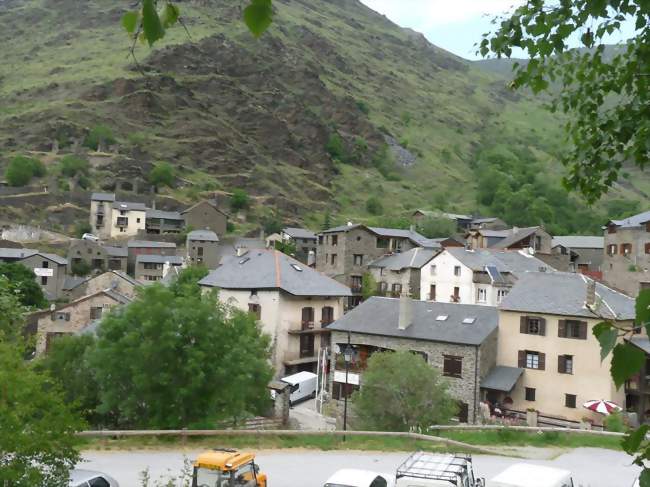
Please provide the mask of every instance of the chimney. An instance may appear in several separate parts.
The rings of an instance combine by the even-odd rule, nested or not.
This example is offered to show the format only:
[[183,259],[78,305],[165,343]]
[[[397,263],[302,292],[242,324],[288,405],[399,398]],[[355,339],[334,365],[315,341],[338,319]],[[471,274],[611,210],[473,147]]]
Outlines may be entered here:
[[347,224],[348,227],[353,226],[353,223],[350,221],[348,221]]
[[259,234],[259,239],[263,241],[265,238],[265,233],[263,228],[261,228]]
[[155,196],[152,200],[152,209],[155,210],[156,210],[156,201]]
[[596,283],[592,278],[587,280],[586,303],[587,307],[593,307],[596,303]]
[[411,224],[409,227],[409,229],[411,232],[415,232],[415,225]]
[[405,294],[402,294],[399,299],[399,308],[398,329],[403,330],[407,329],[412,323],[413,317],[413,304],[412,299]]
[[316,263],[316,255],[314,251],[313,250],[309,250],[307,258],[307,265],[310,267],[314,267]]

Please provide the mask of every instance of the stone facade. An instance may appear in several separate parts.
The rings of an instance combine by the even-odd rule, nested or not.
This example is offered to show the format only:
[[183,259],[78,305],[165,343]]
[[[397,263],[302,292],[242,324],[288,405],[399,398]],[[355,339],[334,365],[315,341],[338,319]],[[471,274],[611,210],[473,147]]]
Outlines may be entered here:
[[399,270],[392,270],[382,267],[370,267],[369,271],[377,283],[379,291],[379,295],[385,296],[398,297],[404,293],[415,299],[420,299],[420,283],[421,269],[417,268],[406,268]]
[[89,265],[92,269],[127,271],[127,248],[106,246],[94,241],[80,239],[76,239],[71,241],[68,251],[68,272],[72,273],[73,266],[80,262],[84,262]]
[[[479,346],[472,346],[439,342],[355,333],[350,333],[350,342],[352,346],[367,346],[387,350],[409,350],[423,355],[431,366],[438,368],[442,372],[444,368],[445,355],[457,357],[462,360],[462,368],[461,377],[445,377],[449,384],[451,395],[460,403],[467,405],[467,421],[473,423],[477,421],[480,398],[480,381],[496,364],[496,343],[498,331],[494,330],[486,340]],[[347,345],[348,333],[339,331],[332,331],[331,341],[335,350],[337,344],[341,350]],[[335,374],[330,374],[330,396],[335,397]],[[335,371],[341,371],[341,367],[336,367],[336,355],[332,354],[330,370]],[[360,387],[363,387],[363,372],[355,377],[359,377]]]
[[209,269],[217,269],[220,260],[219,241],[205,240],[192,237],[191,232],[188,235],[186,242],[186,250],[188,262],[191,265],[202,265]]
[[603,278],[607,284],[633,297],[637,296],[641,289],[650,289],[650,222],[642,226],[630,227],[617,227],[611,224],[605,231],[605,238],[603,268]]
[[64,292],[63,290],[65,282],[67,263],[65,259],[58,259],[56,261],[49,257],[48,254],[37,253],[18,262],[35,272],[36,276],[36,280],[43,290],[48,299],[55,300],[63,297]]
[[221,237],[226,234],[228,217],[225,213],[218,209],[214,201],[204,200],[183,211],[182,214],[185,220],[186,227],[195,230],[211,230]]
[[121,272],[108,271],[89,279],[72,289],[69,293],[69,297],[74,300],[81,298],[87,295],[94,294],[105,289],[110,289],[126,297],[131,298],[135,298],[137,283],[131,277]]

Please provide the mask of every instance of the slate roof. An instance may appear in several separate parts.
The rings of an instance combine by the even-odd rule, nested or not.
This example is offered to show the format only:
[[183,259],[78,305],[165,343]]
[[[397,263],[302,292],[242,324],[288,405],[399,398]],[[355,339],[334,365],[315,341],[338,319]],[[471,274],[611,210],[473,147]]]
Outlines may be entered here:
[[650,211],[646,211],[621,220],[612,220],[608,223],[625,228],[630,227],[635,227],[640,226],[644,224],[650,220]]
[[500,305],[500,309],[511,311],[533,312],[567,316],[575,316],[591,318],[597,317],[626,319],[635,319],[635,300],[600,283],[596,282],[596,304],[593,311],[586,306],[586,300],[588,284],[595,281],[579,273],[551,272],[531,272],[522,274]]
[[0,259],[17,260],[23,259],[29,257],[38,253],[38,250],[34,249],[22,248],[0,248]]
[[552,238],[552,248],[560,245],[566,248],[577,249],[581,248],[590,249],[604,249],[604,236],[557,236]]
[[490,248],[501,249],[505,249],[534,234],[538,230],[540,230],[540,227],[528,227],[526,228],[521,228],[514,232],[513,234],[511,229],[511,235],[496,243]]
[[128,248],[123,247],[109,246],[103,246],[106,251],[108,256],[113,257],[127,257],[128,255]]
[[498,220],[498,218],[496,217],[484,217],[482,218],[476,218],[472,219],[471,223],[473,224],[490,223]]
[[139,281],[138,281],[124,272],[119,270],[113,270],[109,272],[111,272],[118,276],[122,278],[133,285],[136,286],[140,285]]
[[60,265],[65,265],[69,264],[67,259],[56,254],[50,253],[48,253],[38,252],[38,254]]
[[[371,297],[327,327],[331,330],[401,338],[441,342],[475,346],[480,344],[498,327],[498,312],[495,307],[475,305],[412,300],[412,323],[404,330],[398,329],[400,298]],[[472,324],[462,323],[466,318],[476,318]],[[437,321],[437,316],[447,316],[445,321]]]
[[227,289],[280,289],[295,296],[351,296],[350,288],[320,273],[287,255],[272,249],[270,250],[252,250],[240,257],[234,256],[224,258],[221,266],[211,272],[199,282],[200,285]]
[[514,387],[516,383],[525,370],[521,368],[497,365],[489,371],[489,373],[481,381],[480,387],[482,388],[506,392],[510,392]]
[[506,238],[512,235],[512,230],[503,230],[481,229],[477,229],[472,232],[476,232],[486,237],[491,237]]
[[181,213],[176,211],[168,211],[146,208],[146,218],[158,219],[177,220],[183,220]]
[[211,206],[216,210],[221,213],[225,216],[228,217],[229,215],[218,207],[218,205],[215,199],[205,199],[207,200],[202,200],[187,208],[180,213],[184,214],[192,210],[199,205],[203,203],[207,203]]
[[639,348],[647,354],[650,355],[650,340],[648,337],[638,336],[633,336],[628,339],[628,341]]
[[385,268],[389,270],[401,270],[407,268],[421,268],[438,253],[438,250],[417,247],[405,252],[395,253],[381,257],[368,264],[369,267]]
[[216,233],[210,230],[193,230],[186,235],[189,240],[194,240],[211,241],[218,242],[219,239]]
[[168,262],[172,265],[182,265],[183,261],[182,257],[178,256],[172,256],[153,254],[142,254],[136,256],[136,264],[141,263],[158,263],[163,264]]
[[172,242],[155,241],[135,240],[130,240],[126,245],[130,248],[175,248],[176,244]]
[[527,272],[537,272],[542,268],[551,271],[555,270],[546,263],[523,251],[511,251],[488,249],[483,249],[469,250],[462,247],[449,247],[444,250],[449,253],[463,264],[474,271],[484,271],[486,266],[495,266],[499,272],[510,272],[514,273]]
[[91,195],[91,200],[96,201],[101,201],[114,202],[116,197],[114,193],[93,192]]
[[286,235],[292,238],[306,239],[310,239],[315,240],[316,238],[316,234],[310,230],[301,228],[293,227],[287,227],[282,230]]
[[146,211],[147,209],[144,203],[130,202],[116,202],[118,201],[112,203],[112,208],[114,209],[130,211],[134,210],[137,211]]
[[63,290],[71,290],[75,288],[89,280],[90,279],[86,277],[78,276],[66,275],[63,286]]
[[432,246],[431,240],[416,232],[409,229],[398,229],[378,227],[371,227],[360,224],[352,224],[350,225],[343,225],[325,230],[320,233],[327,233],[346,232],[356,228],[362,227],[375,234],[384,237],[403,238],[407,238],[419,246]]

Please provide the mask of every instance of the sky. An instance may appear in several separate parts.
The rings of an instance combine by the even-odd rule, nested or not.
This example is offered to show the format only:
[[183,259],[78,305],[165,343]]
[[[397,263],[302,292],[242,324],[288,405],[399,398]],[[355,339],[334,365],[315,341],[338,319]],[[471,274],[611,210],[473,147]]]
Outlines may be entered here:
[[[491,31],[494,26],[490,23],[491,19],[498,15],[509,12],[515,7],[523,4],[525,0],[360,0],[366,5],[376,11],[387,16],[390,20],[403,27],[409,27],[425,35],[428,40],[435,45],[467,59],[479,59],[475,52],[476,48],[474,44],[480,42],[483,33]],[[630,24],[623,35],[619,34],[608,42],[619,42],[633,31]]]

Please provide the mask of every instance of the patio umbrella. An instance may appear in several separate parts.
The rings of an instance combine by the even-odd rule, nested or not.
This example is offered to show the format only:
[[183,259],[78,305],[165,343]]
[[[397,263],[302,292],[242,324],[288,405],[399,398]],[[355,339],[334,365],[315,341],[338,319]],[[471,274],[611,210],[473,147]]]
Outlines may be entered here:
[[583,407],[589,410],[600,413],[604,415],[608,415],[616,411],[620,411],[623,409],[613,402],[604,400],[590,400],[583,404]]

